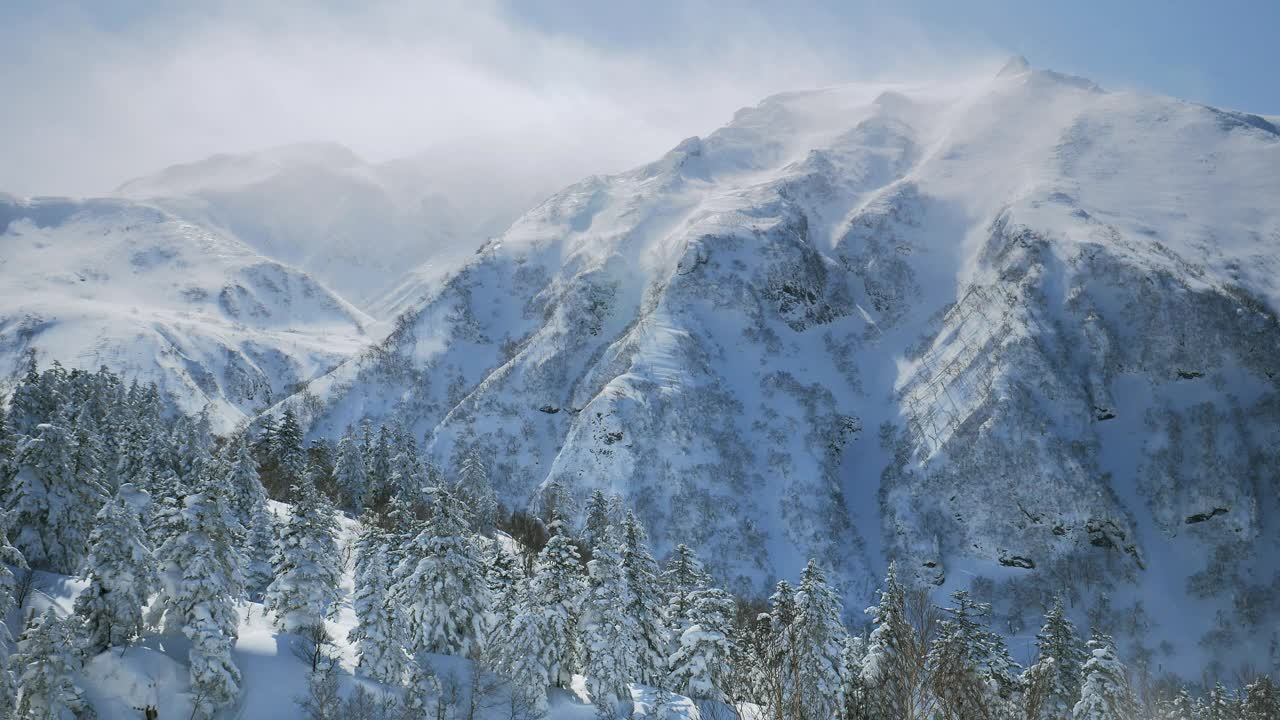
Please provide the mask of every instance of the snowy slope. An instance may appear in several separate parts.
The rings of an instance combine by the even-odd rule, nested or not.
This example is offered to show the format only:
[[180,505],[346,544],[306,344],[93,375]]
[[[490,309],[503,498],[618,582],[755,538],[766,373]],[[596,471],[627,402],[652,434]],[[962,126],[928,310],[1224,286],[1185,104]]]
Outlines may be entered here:
[[209,404],[215,426],[222,431],[297,390],[299,384],[336,366],[369,342],[364,330],[370,319],[303,272],[263,257],[235,239],[187,223],[157,208],[122,200],[18,199],[0,195],[0,371],[6,379],[12,377],[24,352],[34,347],[41,365],[57,360],[67,365],[95,369],[104,364],[129,377],[158,383],[192,413]]
[[[1090,82],[1012,62],[998,76],[942,86],[848,86],[773,96],[706,138],[689,138],[655,163],[617,176],[588,178],[533,209],[401,319],[381,347],[312,384],[324,407],[309,413],[315,434],[333,434],[361,416],[406,418],[446,467],[462,446],[480,443],[497,462],[500,489],[510,503],[529,502],[548,482],[618,490],[640,511],[660,545],[689,541],[739,590],[757,592],[813,555],[835,567],[855,608],[892,556],[919,581],[970,585],[1000,603],[1072,588],[1079,612],[1107,602],[1169,645],[1149,648],[1166,664],[1233,649],[1263,658],[1274,636],[1277,523],[1280,350],[1280,133],[1268,119],[1158,97],[1104,91]],[[1004,620],[1015,636],[1029,619],[1014,613]]]
[[[441,166],[439,158],[423,156],[377,165],[366,162],[344,147],[327,143],[285,146],[255,153],[217,155],[198,162],[170,167],[156,174],[124,183],[116,192],[121,197],[147,200],[186,220],[234,235],[266,256],[302,268],[358,306],[377,315],[380,297],[402,282],[406,272],[423,263],[454,268],[489,235],[501,231],[529,203],[525,196],[508,197],[457,187],[451,181],[463,170]],[[470,197],[490,198],[486,203],[471,201]]]

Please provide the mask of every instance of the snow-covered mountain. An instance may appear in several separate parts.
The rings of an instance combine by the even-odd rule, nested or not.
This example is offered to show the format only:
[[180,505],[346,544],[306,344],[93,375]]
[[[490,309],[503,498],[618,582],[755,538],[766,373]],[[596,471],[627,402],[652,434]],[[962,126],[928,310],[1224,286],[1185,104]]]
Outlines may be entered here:
[[260,255],[235,238],[186,222],[156,207],[115,199],[81,201],[53,198],[25,200],[0,195],[0,368],[7,379],[20,370],[24,353],[33,348],[41,365],[54,361],[91,370],[104,364],[129,377],[158,383],[191,413],[209,405],[215,427],[224,430],[291,394],[306,381],[336,366],[367,344],[370,318],[303,272]]
[[[233,235],[265,255],[305,270],[361,308],[381,317],[381,295],[394,291],[386,312],[398,310],[397,299],[417,286],[430,268],[457,268],[488,236],[498,233],[531,203],[528,194],[485,192],[458,186],[473,174],[465,162],[445,165],[453,155],[425,154],[381,164],[368,163],[343,146],[331,144],[304,144],[281,147],[254,153],[217,155],[195,163],[172,166],[154,175],[125,182],[117,191],[118,196],[150,202],[192,223]],[[423,272],[407,274],[424,263],[431,263]]]
[[[755,591],[814,555],[837,569],[852,603],[864,601],[889,556],[915,579],[950,586],[964,583],[1005,609],[1062,590],[1080,607],[1124,609],[1134,627],[1168,643],[1149,648],[1166,667],[1202,651],[1262,657],[1275,651],[1280,440],[1280,131],[1276,120],[1127,92],[1106,92],[1090,82],[1012,62],[997,76],[960,84],[838,87],[771,97],[705,138],[690,138],[654,163],[617,176],[588,178],[530,211],[401,318],[385,342],[310,385],[312,433],[328,435],[365,416],[406,420],[445,466],[467,445],[485,449],[507,502],[526,503],[554,481],[581,497],[594,486],[624,493],[663,547],[680,540],[696,545],[738,590]],[[1001,619],[1011,634],[1023,633],[1022,609]]]

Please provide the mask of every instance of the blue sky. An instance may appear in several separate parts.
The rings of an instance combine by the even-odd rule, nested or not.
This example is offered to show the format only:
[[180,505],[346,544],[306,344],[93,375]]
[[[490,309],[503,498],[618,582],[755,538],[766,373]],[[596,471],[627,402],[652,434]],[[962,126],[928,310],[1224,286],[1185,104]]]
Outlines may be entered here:
[[107,192],[125,179],[217,152],[248,150],[297,141],[335,140],[376,161],[443,146],[458,163],[475,163],[477,153],[520,157],[559,183],[644,162],[687,136],[711,131],[734,112],[774,92],[864,79],[920,79],[989,71],[1010,54],[1024,54],[1033,65],[1089,77],[1107,88],[1140,90],[1263,114],[1280,115],[1280,83],[1274,79],[1274,41],[1280,37],[1280,0],[1051,2],[904,0],[895,3],[823,0],[804,2],[658,0],[630,3],[583,0],[380,0],[376,2],[278,0],[268,3],[230,0],[166,4],[149,0],[12,0],[0,3],[0,84],[7,110],[0,114],[0,190],[22,194]]
[[[1265,114],[1280,114],[1280,83],[1274,72],[1280,43],[1280,2],[1273,0],[1130,0],[1053,2],[1004,0],[899,0],[893,3],[845,1],[783,3],[751,0],[729,3],[687,2],[659,0],[643,3],[602,3],[589,0],[561,0],[544,2],[510,2],[506,5],[519,17],[545,30],[581,36],[604,46],[622,46],[660,51],[696,43],[700,35],[726,31],[733,20],[711,19],[731,13],[761,18],[785,32],[802,35],[819,47],[846,47],[861,58],[858,46],[887,27],[889,44],[907,34],[913,42],[925,41],[938,54],[951,52],[964,57],[976,50],[1024,55],[1035,65],[1089,77],[1099,82]],[[864,62],[874,69],[877,60],[870,56]],[[878,50],[884,40],[872,39]]]

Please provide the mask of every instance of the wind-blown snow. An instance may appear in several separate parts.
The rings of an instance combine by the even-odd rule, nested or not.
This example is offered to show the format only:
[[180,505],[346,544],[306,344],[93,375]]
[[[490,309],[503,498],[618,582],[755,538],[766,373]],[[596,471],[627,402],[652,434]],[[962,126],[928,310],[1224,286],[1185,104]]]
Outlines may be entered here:
[[188,221],[232,235],[264,255],[306,271],[366,311],[381,318],[400,309],[399,297],[407,294],[414,302],[430,283],[423,272],[412,272],[418,265],[455,269],[489,236],[503,230],[529,202],[525,194],[474,189],[465,194],[447,183],[452,173],[466,176],[455,168],[438,172],[435,157],[426,155],[380,164],[369,164],[344,147],[332,144],[302,144],[243,154],[214,156],[199,162],[170,167],[154,175],[129,181],[116,190],[119,196],[148,201]]

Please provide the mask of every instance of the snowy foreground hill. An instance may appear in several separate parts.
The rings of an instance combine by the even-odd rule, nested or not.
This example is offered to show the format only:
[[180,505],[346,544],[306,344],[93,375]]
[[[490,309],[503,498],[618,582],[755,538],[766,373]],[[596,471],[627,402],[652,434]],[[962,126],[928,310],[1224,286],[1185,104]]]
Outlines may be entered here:
[[864,606],[888,556],[916,581],[973,588],[995,602],[1016,649],[1030,642],[1024,599],[1064,589],[1080,612],[1133,618],[1118,634],[1143,635],[1162,667],[1187,668],[1228,651],[1262,661],[1276,652],[1280,384],[1280,121],[1163,98],[1120,92],[1014,61],[996,76],[942,86],[849,86],[773,96],[705,138],[690,138],[650,166],[575,184],[525,215],[422,303],[405,313],[383,343],[310,385],[311,401],[300,408],[315,436],[334,436],[363,417],[404,421],[445,468],[472,446],[493,459],[499,493],[512,505],[530,503],[553,480],[581,498],[595,487],[621,492],[644,519],[660,549],[689,541],[739,593],[759,594],[812,555],[837,570],[851,607]]

